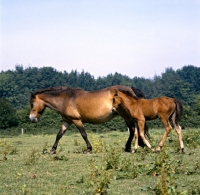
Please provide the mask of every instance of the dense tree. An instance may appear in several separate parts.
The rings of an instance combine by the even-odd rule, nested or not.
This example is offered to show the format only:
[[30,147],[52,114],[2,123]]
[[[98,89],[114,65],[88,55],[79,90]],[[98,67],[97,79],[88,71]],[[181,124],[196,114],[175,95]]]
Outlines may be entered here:
[[[99,77],[96,79],[89,73],[83,70],[79,73],[76,69],[69,72],[60,72],[51,67],[45,67],[41,68],[31,67],[24,68],[23,65],[17,64],[14,71],[9,70],[0,72],[0,98],[3,98],[2,106],[8,104],[7,108],[17,110],[17,119],[20,126],[29,125],[28,112],[29,114],[29,100],[30,92],[44,88],[56,86],[64,86],[79,87],[86,90],[96,90],[115,85],[125,85],[130,87],[133,86],[141,89],[147,98],[157,97],[162,95],[179,98],[184,106],[184,114],[182,122],[185,127],[195,127],[200,126],[200,121],[198,117],[200,117],[200,97],[200,68],[190,65],[184,67],[175,71],[173,68],[166,68],[165,72],[160,75],[155,75],[153,79],[149,79],[137,77],[130,78],[119,73],[109,74],[104,77]],[[57,124],[59,116],[49,114],[50,111],[46,111],[48,120],[44,117],[44,123],[42,121],[38,127],[42,125],[49,120],[51,124]],[[118,119],[119,123],[115,121],[116,122],[110,122],[102,125],[99,128],[107,128],[115,127],[114,123],[121,127],[122,121]],[[150,123],[150,126],[158,126],[157,120]],[[1,120],[0,128],[7,127]],[[99,129],[98,127],[91,126],[92,129]],[[9,122],[9,124],[15,125],[15,122]],[[15,115],[14,110],[11,114]],[[0,108],[3,108],[0,103]]]
[[4,98],[0,98],[0,127],[1,129],[5,129],[9,127],[16,126],[18,124],[16,114],[16,112],[12,105]]

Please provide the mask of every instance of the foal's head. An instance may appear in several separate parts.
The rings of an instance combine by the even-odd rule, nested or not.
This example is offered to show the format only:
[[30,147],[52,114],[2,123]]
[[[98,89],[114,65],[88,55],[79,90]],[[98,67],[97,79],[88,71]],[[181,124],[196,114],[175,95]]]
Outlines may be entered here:
[[30,99],[31,109],[29,117],[32,122],[37,122],[39,117],[40,117],[45,109],[46,105],[45,107],[44,101],[40,99],[38,95],[36,95],[33,93],[31,93]]
[[113,106],[112,104],[113,108],[113,111],[117,111],[122,104],[123,103],[123,99],[119,96],[118,95],[118,94],[114,96],[113,101]]
[[118,91],[117,94],[116,93],[113,99],[113,110],[116,111],[120,112],[121,110],[125,111],[123,110],[128,110],[130,106],[131,106],[133,101],[138,99],[138,98],[134,96],[134,97],[132,96],[128,93],[126,93]]

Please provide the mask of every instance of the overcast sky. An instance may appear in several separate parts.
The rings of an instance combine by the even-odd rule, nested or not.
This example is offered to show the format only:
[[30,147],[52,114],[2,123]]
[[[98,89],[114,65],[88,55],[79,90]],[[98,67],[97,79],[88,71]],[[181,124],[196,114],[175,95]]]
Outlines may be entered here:
[[136,76],[140,77],[151,78],[164,72],[166,68],[171,67],[175,70],[179,69],[186,65],[192,65],[200,67],[200,0],[33,0],[1,0],[0,15],[1,24],[0,45],[1,52],[0,59],[0,71],[10,70],[14,70],[16,64],[22,64],[24,68],[31,67],[39,67],[50,66],[59,71],[65,71],[70,72],[73,70],[88,72],[96,78],[99,76],[107,76],[108,74],[117,72],[132,78]]

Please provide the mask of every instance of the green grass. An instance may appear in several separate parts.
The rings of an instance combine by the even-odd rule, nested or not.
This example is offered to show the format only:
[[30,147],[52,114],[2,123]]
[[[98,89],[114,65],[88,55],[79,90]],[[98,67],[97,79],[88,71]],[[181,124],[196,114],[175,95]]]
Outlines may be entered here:
[[[101,134],[93,133],[88,133],[89,139],[92,143],[94,150],[93,154],[82,154],[86,147],[84,142],[80,134],[76,134],[68,133],[61,139],[57,150],[57,154],[53,155],[48,154],[55,139],[56,135],[24,135],[13,137],[7,137],[0,138],[0,191],[2,195],[6,194],[10,195],[21,194],[35,194],[39,195],[62,194],[104,194],[115,195],[138,194],[142,195],[157,194],[200,194],[200,189],[199,185],[200,177],[200,130],[184,130],[183,134],[185,145],[185,154],[177,154],[178,144],[176,135],[174,131],[168,139],[161,153],[154,153],[145,148],[140,148],[136,154],[124,153],[122,150],[128,137],[128,132],[121,132],[115,131],[108,133]],[[164,131],[151,130],[150,133],[152,138],[151,143],[155,147]]]

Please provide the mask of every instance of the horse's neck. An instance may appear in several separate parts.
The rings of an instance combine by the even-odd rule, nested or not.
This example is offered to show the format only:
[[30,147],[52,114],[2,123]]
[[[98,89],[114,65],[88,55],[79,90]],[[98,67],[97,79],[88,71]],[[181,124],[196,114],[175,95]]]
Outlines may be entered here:
[[55,97],[48,95],[44,95],[46,96],[42,96],[42,100],[44,101],[45,105],[45,106],[49,107],[49,108],[54,110],[59,111],[61,106],[61,101],[59,97]]

